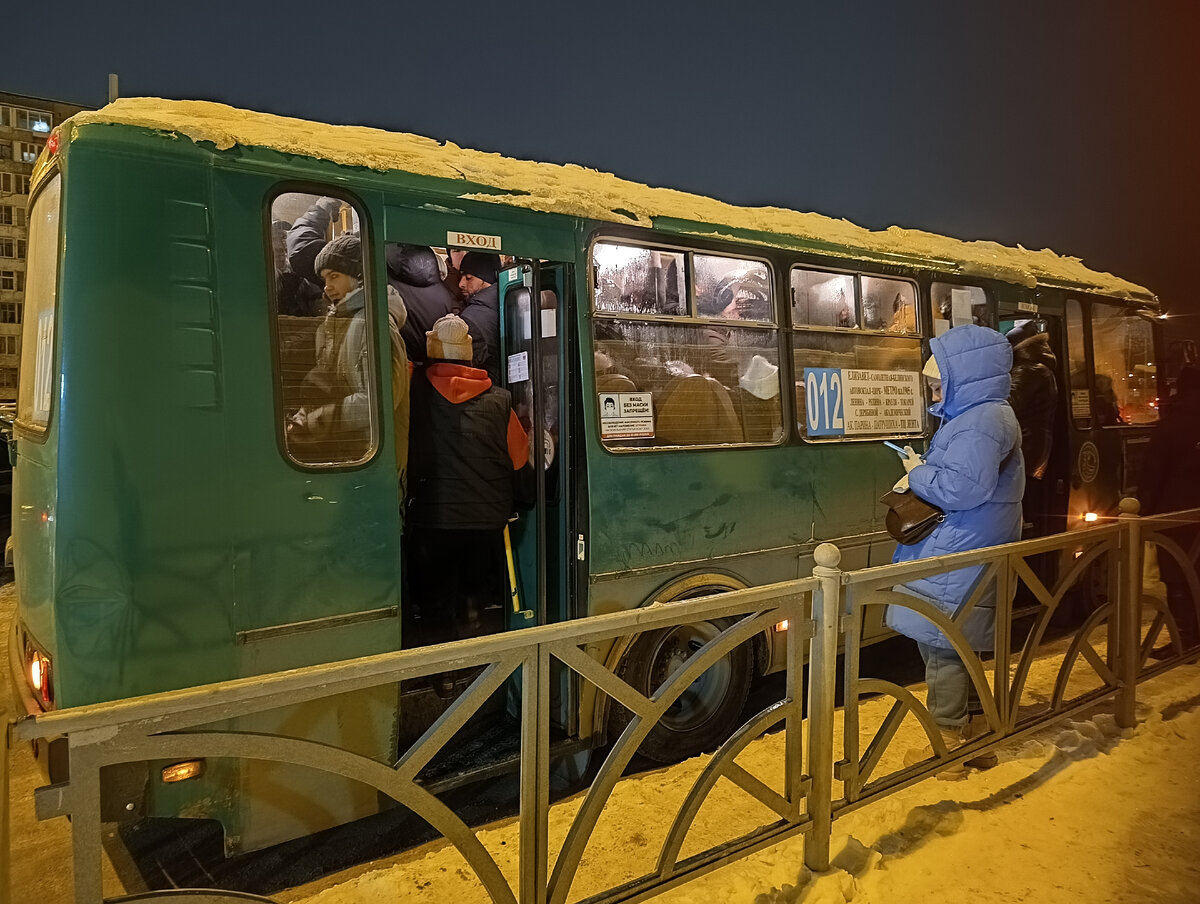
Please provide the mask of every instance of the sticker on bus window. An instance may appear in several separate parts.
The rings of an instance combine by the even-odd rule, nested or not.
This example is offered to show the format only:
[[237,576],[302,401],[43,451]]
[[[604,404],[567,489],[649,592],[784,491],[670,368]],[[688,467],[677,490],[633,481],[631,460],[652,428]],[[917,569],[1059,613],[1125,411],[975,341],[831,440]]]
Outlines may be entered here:
[[615,439],[652,438],[655,436],[652,393],[624,393],[602,392],[598,394],[600,412],[601,438],[605,440]]
[[508,356],[507,378],[509,384],[523,382],[529,379],[528,352],[523,351],[518,353]]
[[1090,390],[1086,389],[1071,391],[1071,404],[1073,417],[1079,419],[1086,419],[1091,417],[1090,394]]
[[804,372],[806,426],[808,436],[829,436],[910,433],[921,431],[921,413],[924,403],[919,374],[911,371],[881,371],[844,368],[806,368]]

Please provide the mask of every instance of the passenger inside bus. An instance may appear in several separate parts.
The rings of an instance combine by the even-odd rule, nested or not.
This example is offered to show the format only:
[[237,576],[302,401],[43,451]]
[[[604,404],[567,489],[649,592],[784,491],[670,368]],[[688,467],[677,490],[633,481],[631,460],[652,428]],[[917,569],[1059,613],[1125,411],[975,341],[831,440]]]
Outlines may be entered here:
[[1040,536],[1049,532],[1041,484],[1049,463],[1053,442],[1058,393],[1055,371],[1057,362],[1046,333],[1038,331],[1036,320],[1021,320],[1005,334],[1013,352],[1009,401],[1022,432],[1022,449],[1026,471],[1026,485],[1023,501],[1025,523],[1033,525],[1032,536]]
[[499,255],[472,251],[464,254],[458,265],[460,272],[459,289],[462,305],[459,315],[468,325],[474,348],[473,361],[475,367],[485,370],[493,382],[499,382],[498,358],[500,350],[499,320],[498,275],[500,264]]
[[509,391],[493,383],[485,371],[471,366],[474,344],[465,320],[448,314],[427,335],[427,363],[417,371],[412,389],[412,427],[410,435],[410,478],[405,520],[404,547],[412,600],[405,612],[406,646],[434,644],[499,631],[503,625],[503,606],[507,596],[504,530],[514,510],[516,481],[531,473],[528,437],[514,413]]
[[366,453],[369,442],[369,374],[366,370],[368,333],[362,284],[362,257],[358,236],[345,234],[325,244],[314,258],[314,270],[324,282],[324,295],[333,306],[315,332],[315,366],[304,381],[312,391],[309,402],[290,414],[287,427],[289,437],[318,444],[334,461],[359,458]]
[[442,282],[443,277],[438,255],[428,246],[405,244],[388,244],[385,254],[389,283],[402,297],[407,313],[407,320],[401,330],[409,360],[415,363],[423,362],[426,354],[426,334],[437,320],[451,312],[455,306],[455,297]]
[[[354,209],[336,197],[317,197],[286,231],[284,239],[288,271],[305,280],[310,271],[322,285],[322,302],[308,307],[313,314],[278,313],[286,437],[289,453],[297,460],[308,463],[358,462],[371,453],[373,404],[370,391],[369,349],[371,332],[363,283],[363,258],[359,235],[351,229],[358,220]],[[408,447],[409,363],[401,332],[407,322],[407,309],[400,294],[390,285],[387,292],[395,455],[399,497],[403,498]],[[273,214],[288,208],[307,196],[294,194],[277,197]],[[280,227],[287,222],[276,217]]]

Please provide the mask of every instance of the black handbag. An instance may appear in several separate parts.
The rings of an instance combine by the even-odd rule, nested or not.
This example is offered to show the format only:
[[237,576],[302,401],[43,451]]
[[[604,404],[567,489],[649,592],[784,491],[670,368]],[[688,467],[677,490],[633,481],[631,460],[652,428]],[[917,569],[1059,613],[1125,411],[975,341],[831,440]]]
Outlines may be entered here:
[[892,490],[878,500],[889,508],[885,520],[885,526],[889,534],[900,544],[909,545],[919,542],[929,535],[933,530],[945,517],[945,513],[938,507],[922,499],[910,490],[902,493]]

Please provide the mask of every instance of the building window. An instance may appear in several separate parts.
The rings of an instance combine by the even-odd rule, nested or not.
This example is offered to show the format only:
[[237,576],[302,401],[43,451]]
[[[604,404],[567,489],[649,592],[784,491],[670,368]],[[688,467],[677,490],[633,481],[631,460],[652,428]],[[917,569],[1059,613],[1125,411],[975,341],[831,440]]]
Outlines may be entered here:
[[0,225],[21,227],[25,225],[25,213],[24,208],[11,205],[0,205]]
[[53,117],[51,113],[20,108],[15,108],[15,128],[43,134],[47,134],[51,131]]
[[0,355],[7,356],[14,356],[19,354],[19,337],[16,335],[0,335]]
[[16,258],[16,242],[13,238],[0,237],[0,257],[9,258]]
[[36,161],[40,148],[38,144],[27,142],[16,142],[17,157],[23,162],[28,163],[33,163]]
[[29,176],[22,174],[5,172],[0,174],[0,193],[9,194],[18,194],[29,195]]
[[10,368],[0,368],[0,388],[7,389],[16,389],[18,384],[18,373],[16,369]]
[[0,143],[0,159],[13,159],[13,149],[10,143]]
[[0,323],[8,323],[17,324],[21,323],[21,307],[20,303],[14,302],[0,302]]
[[11,123],[11,108],[4,106],[0,106],[0,127],[10,127]]
[[25,275],[23,271],[0,270],[0,290],[15,291],[23,291],[25,283]]

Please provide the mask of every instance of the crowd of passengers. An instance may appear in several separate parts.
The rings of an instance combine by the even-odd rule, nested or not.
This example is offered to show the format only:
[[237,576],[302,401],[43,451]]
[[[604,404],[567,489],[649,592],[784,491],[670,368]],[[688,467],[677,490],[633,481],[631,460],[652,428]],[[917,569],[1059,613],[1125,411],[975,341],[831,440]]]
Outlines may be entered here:
[[[598,393],[645,392],[654,396],[655,436],[651,442],[666,445],[703,445],[748,442],[771,442],[780,438],[781,419],[779,370],[773,346],[773,336],[768,333],[748,333],[737,328],[736,321],[768,323],[773,320],[769,286],[762,274],[749,269],[733,271],[697,293],[697,312],[708,321],[703,325],[672,326],[625,320],[597,320],[594,363]],[[645,311],[650,304],[628,294],[613,305],[621,310]],[[677,296],[668,289],[664,296],[671,309],[679,308]]]
[[[404,507],[405,643],[410,646],[445,642],[501,629],[506,565],[504,530],[514,509],[514,496],[526,496],[532,479],[527,434],[513,410],[510,393],[499,385],[498,254],[450,250],[444,258],[427,246],[393,244],[386,249],[388,318],[396,461]],[[329,239],[342,219],[344,201],[323,196],[291,224],[279,219],[272,224],[288,447],[300,460],[312,463],[354,461],[365,457],[370,445],[370,334],[363,287],[363,252],[357,232],[344,231]]]

